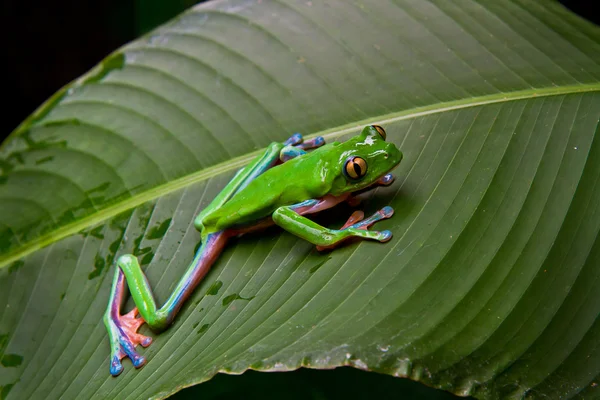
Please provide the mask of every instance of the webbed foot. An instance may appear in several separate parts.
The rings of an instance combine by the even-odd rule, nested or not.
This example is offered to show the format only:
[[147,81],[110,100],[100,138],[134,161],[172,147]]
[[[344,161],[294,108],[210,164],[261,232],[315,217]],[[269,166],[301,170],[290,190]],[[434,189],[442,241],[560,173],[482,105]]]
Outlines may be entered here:
[[[366,230],[378,221],[389,218],[393,215],[394,211],[392,207],[386,206],[368,218],[364,220],[364,212],[360,211],[356,211],[351,215],[343,226],[338,230]],[[390,240],[392,236],[392,232],[388,230],[382,231],[370,231],[369,235],[351,236],[345,239],[346,240],[355,237],[359,237],[377,240],[381,242],[386,242]],[[344,241],[341,241],[329,246],[317,246],[317,250],[320,251],[332,249],[340,245]]]
[[139,368],[143,366],[146,361],[145,357],[139,355],[135,349],[137,345],[148,347],[152,342],[153,338],[136,333],[140,326],[145,322],[143,318],[137,317],[138,311],[137,306],[128,313],[120,316],[115,320],[111,318],[105,319],[105,324],[109,332],[111,347],[111,355],[110,372],[113,376],[117,376],[124,370],[121,361],[126,356],[130,358],[134,367]]

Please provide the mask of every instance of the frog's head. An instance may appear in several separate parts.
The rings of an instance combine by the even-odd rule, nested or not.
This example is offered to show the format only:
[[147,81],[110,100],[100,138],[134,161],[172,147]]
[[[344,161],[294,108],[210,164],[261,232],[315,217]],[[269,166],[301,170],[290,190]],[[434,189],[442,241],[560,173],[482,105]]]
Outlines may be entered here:
[[371,125],[364,128],[359,135],[336,146],[337,159],[336,163],[339,173],[331,189],[331,194],[338,195],[345,193],[358,191],[371,185],[398,165],[403,157],[402,152],[392,143],[386,142],[386,132],[380,125]]

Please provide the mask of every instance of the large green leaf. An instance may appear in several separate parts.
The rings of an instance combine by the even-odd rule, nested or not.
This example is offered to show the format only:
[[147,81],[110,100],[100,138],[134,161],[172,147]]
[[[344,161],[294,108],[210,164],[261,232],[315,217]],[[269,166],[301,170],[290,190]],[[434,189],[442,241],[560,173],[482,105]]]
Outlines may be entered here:
[[[346,365],[414,379],[459,394],[487,398],[596,398],[600,368],[600,184],[600,137],[600,30],[549,1],[320,1],[231,0],[206,2],[111,55],[94,70],[55,95],[5,141],[1,149],[0,210],[0,377],[1,394],[10,398],[155,398],[206,380],[218,372],[278,371]],[[295,131],[343,140],[371,122],[379,122],[405,154],[394,184],[367,196],[363,207],[368,213],[388,204],[397,209],[394,217],[377,226],[395,232],[391,243],[356,243],[322,255],[311,245],[276,229],[232,242],[171,328],[142,351],[149,363],[139,371],[126,362],[124,374],[114,379],[108,374],[109,348],[102,320],[117,255],[132,252],[139,256],[159,300],[166,298],[191,259],[199,237],[190,222],[237,171],[271,141],[281,141]],[[320,217],[322,223],[338,227],[352,210],[344,207]]]

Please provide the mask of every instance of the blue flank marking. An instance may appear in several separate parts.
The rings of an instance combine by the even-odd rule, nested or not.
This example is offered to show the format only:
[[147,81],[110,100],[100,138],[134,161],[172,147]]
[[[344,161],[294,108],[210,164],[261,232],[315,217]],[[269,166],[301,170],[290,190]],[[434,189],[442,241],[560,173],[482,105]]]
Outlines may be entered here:
[[312,199],[306,200],[300,203],[295,204],[289,207],[293,210],[304,207],[317,205],[316,204],[320,201],[319,200]]
[[166,311],[167,320],[171,322],[173,318],[173,314],[177,306],[182,300],[183,295],[184,295],[189,287],[191,282],[194,278],[193,272],[197,270],[199,265],[202,263],[205,250],[210,248],[210,246],[214,243],[215,239],[214,236],[222,232],[216,232],[207,236],[206,240],[199,248],[194,258],[193,264],[188,267],[189,275],[186,277],[184,285],[178,292],[171,305]]

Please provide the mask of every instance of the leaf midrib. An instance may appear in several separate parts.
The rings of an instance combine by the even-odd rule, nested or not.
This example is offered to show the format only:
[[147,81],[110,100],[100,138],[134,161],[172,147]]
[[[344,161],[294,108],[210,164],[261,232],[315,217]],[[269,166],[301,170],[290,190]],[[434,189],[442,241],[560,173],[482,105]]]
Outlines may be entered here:
[[[243,167],[262,151],[261,149],[234,158],[155,187],[131,197],[117,204],[105,208],[74,222],[61,227],[26,243],[21,247],[8,252],[0,257],[0,268],[5,268],[13,262],[35,251],[142,204],[188,186],[237,169]],[[330,139],[357,132],[366,125],[377,122],[382,125],[398,121],[450,111],[498,103],[543,97],[600,91],[600,82],[566,86],[531,89],[474,97],[423,106],[369,118],[315,133],[305,136],[308,138],[320,136]]]

